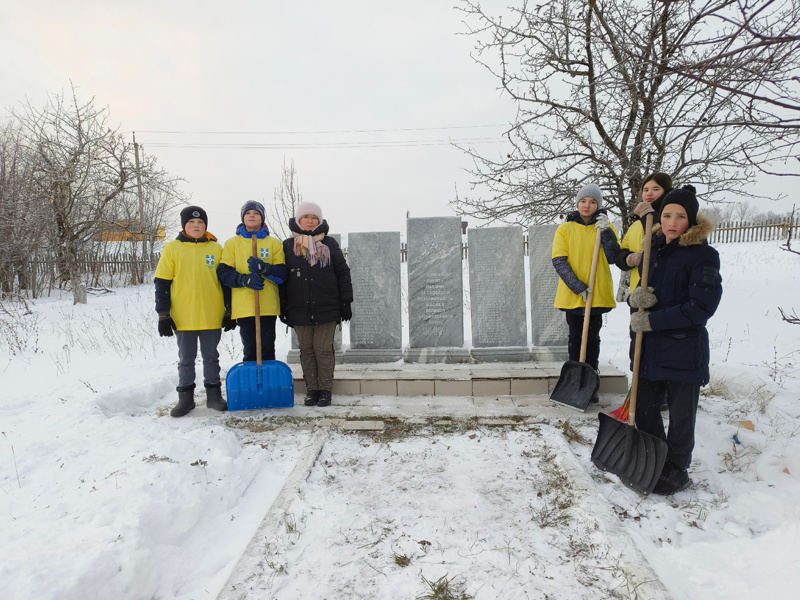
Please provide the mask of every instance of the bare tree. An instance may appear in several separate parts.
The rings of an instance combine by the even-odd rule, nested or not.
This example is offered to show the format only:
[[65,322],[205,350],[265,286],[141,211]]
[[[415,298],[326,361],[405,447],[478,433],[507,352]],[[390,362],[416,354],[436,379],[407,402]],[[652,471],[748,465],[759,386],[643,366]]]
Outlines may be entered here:
[[[159,166],[155,157],[142,152],[140,159],[140,175],[142,187],[142,206],[140,207],[136,179],[131,177],[126,187],[109,207],[105,227],[125,234],[124,237],[131,241],[125,244],[125,250],[129,253],[131,262],[131,284],[143,284],[145,272],[155,267],[154,249],[159,233],[159,227],[165,226],[170,211],[188,202],[188,196],[181,191],[180,186],[185,180],[171,175]],[[102,251],[96,255],[102,257]]]
[[744,222],[752,220],[756,218],[759,212],[757,208],[749,201],[745,201],[734,204],[733,208],[732,215],[733,220]]
[[0,287],[4,295],[11,295],[34,284],[35,274],[29,268],[30,259],[43,244],[47,229],[41,226],[49,219],[49,207],[31,191],[33,164],[25,150],[25,145],[18,125],[13,122],[6,122],[0,129]]
[[288,238],[291,234],[288,227],[288,221],[295,216],[295,209],[302,201],[297,172],[293,159],[288,166],[284,157],[282,167],[280,185],[274,190],[273,204],[267,208],[268,223],[271,231],[280,239]]
[[[747,28],[769,36],[769,16],[738,0],[708,0],[691,2],[560,0],[508,9],[505,14],[491,15],[478,3],[466,0],[462,6],[470,34],[476,36],[476,61],[498,77],[501,89],[518,104],[518,118],[506,134],[510,150],[496,156],[483,155],[471,148],[465,149],[473,159],[473,195],[457,196],[452,204],[457,211],[486,220],[525,224],[550,222],[571,207],[574,193],[582,184],[593,180],[603,188],[610,210],[620,215],[627,228],[643,177],[655,169],[670,173],[677,182],[690,182],[708,187],[707,200],[728,199],[731,194],[760,198],[748,189],[759,169],[756,165],[779,156],[786,143],[778,127],[755,128],[753,119],[744,119],[741,95],[725,86],[734,77],[760,82],[762,86],[797,67],[800,55],[776,51],[774,59],[717,69],[737,40],[734,27],[723,33],[709,29],[711,21],[737,11],[748,17]],[[703,75],[703,82],[680,73],[688,58]],[[751,117],[763,109],[758,98],[750,98],[747,108]]]
[[[738,104],[737,125],[745,125],[758,132],[768,129],[777,129],[786,133],[782,138],[788,156],[795,154],[800,132],[800,79],[797,75],[797,57],[800,52],[800,4],[795,0],[762,0],[756,3],[740,2],[719,2],[706,4],[693,15],[695,19],[704,23],[709,33],[708,37],[683,45],[668,66],[669,72],[729,93]],[[760,170],[774,174],[787,175],[786,167],[794,171],[795,162],[784,166],[783,172],[766,171],[762,162],[753,160],[753,165]],[[697,50],[699,45],[706,46],[712,45],[718,49],[716,54]],[[728,126],[726,122],[709,126]]]
[[131,170],[126,145],[120,135],[108,127],[108,109],[97,109],[92,101],[80,102],[73,85],[69,96],[62,94],[50,96],[44,108],[36,108],[29,102],[20,110],[11,111],[19,122],[26,139],[33,166],[32,188],[40,198],[45,198],[50,205],[54,236],[57,241],[55,252],[59,270],[63,279],[71,283],[74,302],[86,303],[85,285],[81,280],[79,253],[106,222],[109,205],[125,190]]

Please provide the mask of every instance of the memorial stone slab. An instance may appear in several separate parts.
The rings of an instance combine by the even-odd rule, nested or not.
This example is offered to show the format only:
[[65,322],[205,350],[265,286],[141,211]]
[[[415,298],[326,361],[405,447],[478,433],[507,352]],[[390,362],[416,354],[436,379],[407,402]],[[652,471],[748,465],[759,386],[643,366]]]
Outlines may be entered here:
[[435,217],[431,218],[411,218],[407,219],[409,323],[409,348],[405,355],[407,362],[463,362],[469,360],[469,352],[464,348],[463,319],[463,295],[461,221],[460,217]]
[[481,362],[505,362],[509,360],[524,361],[530,360],[530,353],[527,347],[527,321],[526,317],[523,231],[521,226],[470,229],[468,234],[471,323],[472,327],[472,357]]
[[368,363],[393,362],[402,359],[402,341],[400,232],[359,232],[348,235],[348,262],[350,266],[354,292],[353,317],[349,324],[350,346],[344,353],[344,361],[350,363]]
[[528,240],[529,264],[531,288],[532,356],[534,360],[547,361],[562,361],[568,359],[567,348],[568,331],[564,314],[553,306],[558,282],[558,276],[552,264],[552,244],[557,225],[529,227]]

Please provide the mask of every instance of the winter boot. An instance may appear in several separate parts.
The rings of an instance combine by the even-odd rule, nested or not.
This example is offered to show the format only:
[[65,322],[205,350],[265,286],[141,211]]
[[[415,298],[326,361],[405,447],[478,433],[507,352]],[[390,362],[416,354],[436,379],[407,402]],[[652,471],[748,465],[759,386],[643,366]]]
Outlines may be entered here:
[[672,495],[689,487],[692,482],[688,475],[687,471],[683,470],[669,462],[666,462],[662,471],[661,475],[654,488],[652,493],[659,495]]
[[215,384],[205,384],[207,399],[206,406],[211,409],[219,411],[227,411],[227,402],[223,399],[221,391],[221,383],[217,383]]
[[176,387],[178,394],[178,404],[174,407],[172,409],[170,413],[172,417],[181,417],[185,415],[196,407],[194,399],[194,394],[195,384]]
[[304,402],[304,406],[315,406],[318,404],[319,396],[319,390],[309,390],[306,395]]
[[320,390],[319,392],[318,407],[325,407],[330,406],[332,400],[331,395],[331,391]]

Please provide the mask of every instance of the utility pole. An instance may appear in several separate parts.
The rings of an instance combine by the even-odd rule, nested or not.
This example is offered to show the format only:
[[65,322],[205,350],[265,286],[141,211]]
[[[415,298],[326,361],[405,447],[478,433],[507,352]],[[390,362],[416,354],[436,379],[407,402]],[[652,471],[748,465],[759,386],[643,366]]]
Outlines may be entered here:
[[[140,172],[139,147],[135,138],[135,132],[133,132],[133,143],[134,147],[137,185],[137,189],[140,217],[140,225],[142,244],[142,269],[141,276],[135,275],[138,279],[137,283],[143,283],[144,277],[144,262],[147,255],[147,251],[145,231],[145,221],[143,196]],[[134,273],[137,273],[134,267]]]

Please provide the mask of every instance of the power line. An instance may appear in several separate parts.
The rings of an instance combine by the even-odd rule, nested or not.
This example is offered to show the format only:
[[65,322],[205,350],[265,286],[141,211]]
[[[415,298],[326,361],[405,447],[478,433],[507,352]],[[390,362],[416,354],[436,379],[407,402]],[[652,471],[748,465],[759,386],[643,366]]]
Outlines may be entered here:
[[188,134],[209,135],[289,135],[322,134],[363,133],[401,132],[418,131],[428,131],[485,128],[500,127],[507,127],[509,124],[495,124],[491,125],[478,125],[435,127],[409,128],[365,129],[341,130],[296,131],[212,131],[190,130],[138,130],[138,133],[180,135]]
[[502,138],[490,137],[482,138],[449,139],[429,140],[401,140],[397,141],[369,142],[365,141],[355,142],[305,143],[186,143],[150,142],[148,147],[175,148],[214,149],[320,149],[367,148],[410,147],[461,144],[474,144],[501,143],[506,141]]

